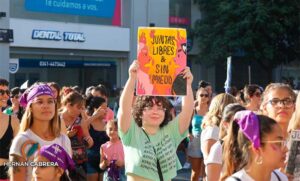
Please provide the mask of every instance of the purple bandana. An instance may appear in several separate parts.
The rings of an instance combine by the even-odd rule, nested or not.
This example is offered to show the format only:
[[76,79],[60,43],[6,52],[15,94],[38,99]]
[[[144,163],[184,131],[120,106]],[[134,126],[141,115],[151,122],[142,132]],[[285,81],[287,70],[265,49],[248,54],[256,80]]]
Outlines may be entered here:
[[247,110],[243,110],[245,111],[240,111],[235,114],[234,119],[238,124],[243,133],[254,145],[254,146],[256,149],[260,147],[261,146],[260,137],[259,120],[255,113],[252,113],[254,112]]
[[24,92],[22,96],[21,97],[20,102],[21,106],[25,107],[30,104],[31,104],[34,99],[35,98],[42,95],[51,95],[49,96],[54,97],[52,90],[47,84],[38,84],[40,85],[35,85],[30,88]]
[[54,162],[58,164],[58,166],[62,168],[64,170],[69,169],[67,170],[71,170],[75,168],[75,164],[71,157],[69,155],[60,145],[56,144],[51,144],[53,145],[47,145],[42,147],[39,152],[39,155],[43,156],[49,160],[50,162]]

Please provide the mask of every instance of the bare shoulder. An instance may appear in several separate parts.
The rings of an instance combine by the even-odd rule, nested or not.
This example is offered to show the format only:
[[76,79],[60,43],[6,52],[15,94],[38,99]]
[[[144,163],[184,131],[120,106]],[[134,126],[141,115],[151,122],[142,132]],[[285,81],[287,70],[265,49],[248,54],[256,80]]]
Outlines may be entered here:
[[11,118],[12,124],[15,125],[19,125],[20,124],[20,120],[16,117],[18,116],[13,115]]
[[14,130],[14,135],[16,135],[19,130],[20,125],[20,121],[19,120],[16,116],[12,116],[11,122],[13,130]]
[[11,120],[13,125],[14,124],[18,124],[19,126],[20,120],[16,117],[18,116],[12,115]]

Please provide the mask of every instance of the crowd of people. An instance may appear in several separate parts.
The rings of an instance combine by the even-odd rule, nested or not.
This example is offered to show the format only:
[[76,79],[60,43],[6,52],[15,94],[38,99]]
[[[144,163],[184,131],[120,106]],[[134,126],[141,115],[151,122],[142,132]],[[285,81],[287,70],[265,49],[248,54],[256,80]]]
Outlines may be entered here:
[[102,85],[88,87],[84,94],[76,87],[60,87],[56,82],[37,82],[24,91],[17,87],[9,90],[9,81],[0,78],[0,119],[1,123],[0,132],[0,180],[86,180],[97,181],[102,180],[117,181],[121,180],[138,181],[149,180],[169,181],[176,177],[177,173],[182,167],[177,155],[178,146],[184,144],[188,161],[191,165],[191,175],[189,179],[193,181],[203,180],[208,181],[215,181],[222,180],[269,181],[300,180],[300,112],[300,97],[289,85],[281,83],[270,83],[265,89],[256,84],[246,85],[240,93],[226,93],[214,94],[211,85],[205,81],[200,81],[197,90],[192,90],[193,75],[187,66],[181,74],[187,83],[186,95],[181,97],[147,96],[135,96],[135,86],[139,64],[134,60],[129,69],[129,77],[114,108],[109,108],[108,103],[109,91]]

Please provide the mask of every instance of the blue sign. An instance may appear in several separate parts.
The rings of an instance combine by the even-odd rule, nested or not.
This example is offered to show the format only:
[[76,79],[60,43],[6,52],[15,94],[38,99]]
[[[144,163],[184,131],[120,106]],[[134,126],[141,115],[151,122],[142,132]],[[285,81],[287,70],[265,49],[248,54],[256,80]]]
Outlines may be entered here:
[[33,30],[32,35],[32,39],[49,40],[54,40],[59,41],[63,39],[65,41],[82,42],[86,41],[85,40],[84,34],[80,32],[63,32],[63,36],[59,31],[47,30]]
[[95,67],[93,68],[100,67],[111,67],[115,66],[115,62],[107,61],[90,61],[74,60],[70,60],[66,61],[62,60],[52,60],[46,59],[48,60],[40,59],[19,59],[19,67],[26,68],[38,67],[43,68],[74,68],[91,67]]
[[43,30],[33,30],[32,35],[32,39],[41,39],[50,40],[54,40],[58,41],[62,39],[62,37],[59,31]]
[[64,41],[69,41],[80,42],[84,42],[85,40],[84,34],[83,33],[75,32],[65,32],[63,33]]
[[33,11],[41,12],[54,13],[70,14],[74,15],[87,16],[92,16],[108,18],[112,18],[113,16],[116,3],[116,0],[25,0],[25,6],[26,10]]

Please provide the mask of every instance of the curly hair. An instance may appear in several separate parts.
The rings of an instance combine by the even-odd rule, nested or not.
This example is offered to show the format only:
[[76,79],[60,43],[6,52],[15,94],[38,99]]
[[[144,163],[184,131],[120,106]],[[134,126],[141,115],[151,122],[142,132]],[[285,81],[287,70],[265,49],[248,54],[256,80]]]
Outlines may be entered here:
[[161,128],[169,123],[168,122],[172,120],[172,117],[170,109],[171,109],[170,103],[167,98],[158,96],[138,96],[136,100],[135,104],[133,108],[133,117],[135,121],[139,127],[142,127],[142,117],[145,107],[152,107],[155,105],[160,105],[164,108],[166,109],[165,112],[164,120],[163,121],[160,125],[160,129]]

